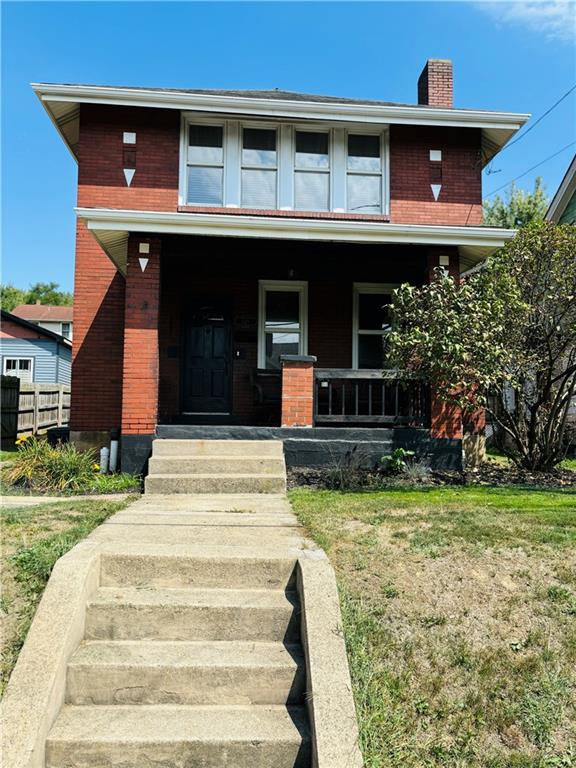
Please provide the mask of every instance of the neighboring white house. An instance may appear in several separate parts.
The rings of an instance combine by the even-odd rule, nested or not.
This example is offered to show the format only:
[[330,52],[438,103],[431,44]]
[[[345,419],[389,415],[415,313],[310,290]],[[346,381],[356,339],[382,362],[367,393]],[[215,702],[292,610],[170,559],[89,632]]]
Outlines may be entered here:
[[73,334],[73,306],[62,306],[44,305],[37,303],[35,304],[23,304],[18,306],[12,310],[12,314],[59,335],[67,339],[72,340]]

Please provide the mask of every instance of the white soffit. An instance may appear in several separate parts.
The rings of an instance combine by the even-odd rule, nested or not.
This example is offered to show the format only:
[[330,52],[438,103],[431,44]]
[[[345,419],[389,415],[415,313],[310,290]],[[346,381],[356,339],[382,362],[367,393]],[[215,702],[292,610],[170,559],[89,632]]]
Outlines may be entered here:
[[462,269],[467,269],[502,247],[507,240],[514,236],[515,230],[484,227],[452,226],[433,226],[409,224],[395,224],[369,221],[321,219],[308,220],[260,216],[243,216],[220,214],[152,212],[105,209],[77,208],[76,212],[121,271],[125,272],[127,245],[129,233],[193,235],[357,243],[457,246],[460,252]]

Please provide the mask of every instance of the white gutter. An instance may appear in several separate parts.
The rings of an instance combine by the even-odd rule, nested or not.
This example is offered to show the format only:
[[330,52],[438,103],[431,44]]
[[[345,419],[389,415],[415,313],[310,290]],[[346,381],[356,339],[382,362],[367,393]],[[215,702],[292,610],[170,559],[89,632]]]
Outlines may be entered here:
[[171,212],[92,208],[75,208],[76,214],[95,233],[103,231],[133,232],[167,234],[281,238],[293,239],[359,242],[393,243],[465,246],[498,249],[516,234],[516,230],[484,227],[416,225],[354,220],[312,219],[221,214]]
[[576,155],[575,155],[559,187],[550,204],[547,212],[545,216],[546,220],[558,223],[572,197],[576,192]]
[[32,88],[43,103],[56,102],[74,102],[143,107],[168,108],[184,111],[204,111],[251,115],[391,124],[446,125],[456,127],[470,127],[516,131],[528,121],[530,114],[475,110],[438,108],[421,106],[390,106],[374,104],[359,104],[319,102],[207,94],[111,87],[32,83]]

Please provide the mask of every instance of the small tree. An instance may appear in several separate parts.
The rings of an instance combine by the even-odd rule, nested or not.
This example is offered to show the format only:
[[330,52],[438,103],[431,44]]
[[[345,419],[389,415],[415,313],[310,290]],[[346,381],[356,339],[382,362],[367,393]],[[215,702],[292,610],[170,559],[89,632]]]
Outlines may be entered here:
[[73,296],[71,293],[59,290],[59,284],[55,282],[48,283],[36,283],[31,285],[29,289],[21,289],[16,287],[11,284],[4,284],[0,286],[0,297],[2,309],[8,311],[12,311],[17,305],[24,304],[34,304],[38,302],[47,305],[71,305],[73,302]]
[[27,293],[26,303],[29,304],[39,303],[47,305],[71,305],[73,302],[73,297],[71,293],[66,292],[59,290],[59,284],[55,282],[37,283],[31,285]]
[[458,284],[439,270],[431,284],[419,288],[404,285],[395,292],[392,306],[393,328],[389,338],[388,363],[425,376],[434,383],[440,398],[469,412],[485,406],[501,435],[506,437],[502,447],[519,466],[537,470],[549,470],[564,458],[567,443],[568,411],[576,389],[576,229],[567,225],[558,226],[548,223],[534,223],[525,227],[479,270]]
[[27,291],[18,288],[11,284],[2,284],[0,287],[0,298],[1,308],[6,311],[11,312],[14,308],[20,304],[26,303]]
[[527,192],[512,184],[504,200],[497,194],[492,201],[484,200],[483,206],[484,224],[497,227],[514,228],[524,226],[534,221],[543,221],[548,208],[549,202],[543,186],[541,177],[537,177],[535,183],[533,192]]

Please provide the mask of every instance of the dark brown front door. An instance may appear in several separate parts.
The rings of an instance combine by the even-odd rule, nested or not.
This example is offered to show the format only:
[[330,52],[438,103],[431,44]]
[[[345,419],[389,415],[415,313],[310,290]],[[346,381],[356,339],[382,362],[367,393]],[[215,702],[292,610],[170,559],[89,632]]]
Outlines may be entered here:
[[190,306],[190,310],[184,331],[185,338],[183,366],[183,398],[182,411],[187,414],[221,414],[230,412],[231,338],[231,316],[229,303],[225,300],[217,299],[194,299]]

